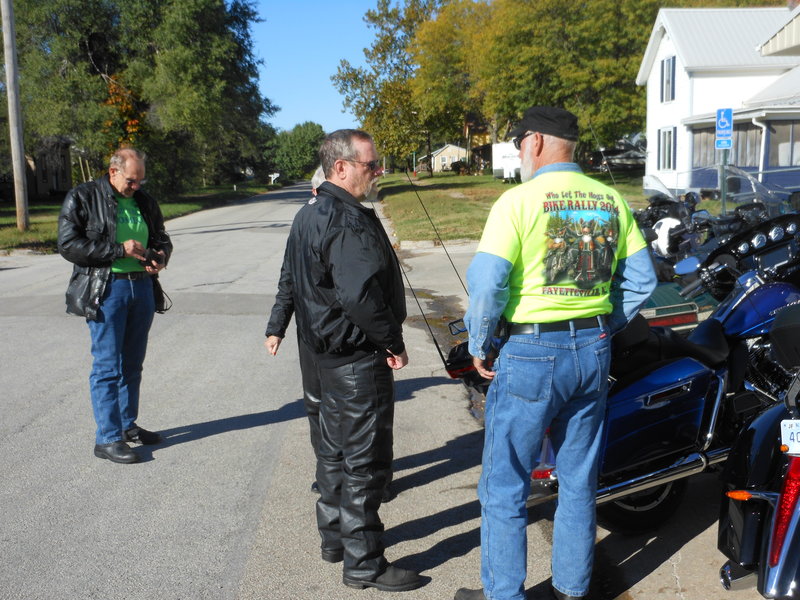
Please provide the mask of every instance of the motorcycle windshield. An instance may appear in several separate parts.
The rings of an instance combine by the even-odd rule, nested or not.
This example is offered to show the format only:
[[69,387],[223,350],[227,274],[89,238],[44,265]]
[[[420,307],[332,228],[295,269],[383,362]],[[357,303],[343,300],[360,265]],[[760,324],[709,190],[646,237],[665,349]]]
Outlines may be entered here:
[[656,176],[651,174],[643,175],[643,190],[649,201],[653,201],[655,199],[666,198],[675,202],[679,202],[675,193],[671,190]]
[[722,167],[704,167],[678,174],[677,179],[676,193],[696,192],[702,201],[702,207],[715,214],[727,214],[733,212],[737,207],[750,203],[759,202],[765,205],[769,216],[772,217],[792,212],[789,202],[790,193],[777,185],[766,185],[757,179],[753,174],[735,166],[728,165],[724,167],[726,192],[724,205],[722,201],[722,192],[721,179]]

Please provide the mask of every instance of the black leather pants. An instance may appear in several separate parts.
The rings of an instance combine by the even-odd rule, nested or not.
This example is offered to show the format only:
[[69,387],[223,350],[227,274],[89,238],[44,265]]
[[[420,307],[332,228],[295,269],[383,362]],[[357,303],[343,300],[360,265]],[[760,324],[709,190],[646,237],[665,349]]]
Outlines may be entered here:
[[299,364],[301,372],[304,405],[309,420],[310,440],[315,456],[317,456],[321,438],[319,418],[321,398],[321,389],[319,371],[314,354],[302,340],[298,339]]
[[387,562],[383,555],[384,548],[381,539],[384,528],[378,514],[384,487],[391,469],[393,437],[394,393],[393,376],[384,356],[377,353],[346,365],[333,368],[320,368],[323,395],[320,414],[321,436],[317,466],[317,480],[321,493],[317,506],[317,520],[322,542],[322,548],[328,550],[344,547],[344,575],[357,578],[372,579],[385,570]]

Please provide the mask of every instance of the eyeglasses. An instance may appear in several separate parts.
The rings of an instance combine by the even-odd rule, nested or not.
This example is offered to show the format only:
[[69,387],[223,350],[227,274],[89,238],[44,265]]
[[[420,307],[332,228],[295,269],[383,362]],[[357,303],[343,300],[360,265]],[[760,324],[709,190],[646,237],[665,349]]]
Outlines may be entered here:
[[514,138],[513,141],[514,147],[518,150],[520,150],[522,141],[527,137],[534,134],[535,132],[528,131],[528,132],[522,134]]
[[132,186],[138,184],[139,186],[143,186],[147,183],[146,179],[139,180],[127,178],[125,180],[128,186]]
[[343,159],[349,162],[356,163],[366,165],[370,171],[377,171],[380,167],[380,161],[378,160],[366,161],[362,161],[350,159]]

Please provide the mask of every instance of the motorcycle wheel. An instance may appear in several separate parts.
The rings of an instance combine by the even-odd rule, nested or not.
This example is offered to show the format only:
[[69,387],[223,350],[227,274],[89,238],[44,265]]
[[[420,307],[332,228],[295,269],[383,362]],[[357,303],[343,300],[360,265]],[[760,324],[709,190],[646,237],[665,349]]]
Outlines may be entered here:
[[686,483],[685,479],[671,482],[651,489],[626,496],[615,501],[598,506],[597,511],[598,523],[610,531],[625,534],[637,534],[656,529],[676,511],[685,491]]

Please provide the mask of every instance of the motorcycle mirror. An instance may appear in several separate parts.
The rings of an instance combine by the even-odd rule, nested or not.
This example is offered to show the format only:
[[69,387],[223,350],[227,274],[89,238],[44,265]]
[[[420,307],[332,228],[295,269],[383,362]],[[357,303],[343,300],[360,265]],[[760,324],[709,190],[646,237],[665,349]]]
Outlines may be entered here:
[[676,274],[681,275],[686,275],[694,273],[700,268],[700,262],[697,257],[691,256],[681,260],[675,265],[674,269]]

